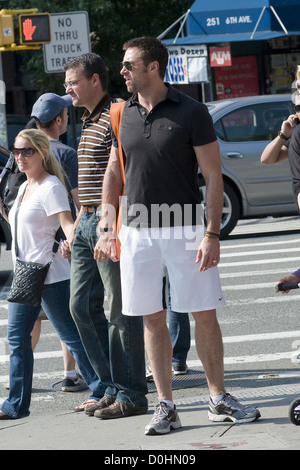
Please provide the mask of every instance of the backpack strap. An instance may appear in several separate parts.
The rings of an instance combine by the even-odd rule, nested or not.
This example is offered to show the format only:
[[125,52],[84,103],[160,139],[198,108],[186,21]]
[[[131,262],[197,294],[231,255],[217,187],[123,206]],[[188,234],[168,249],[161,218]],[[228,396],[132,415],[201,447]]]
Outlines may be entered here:
[[125,101],[123,102],[112,103],[110,109],[110,116],[111,124],[114,134],[118,141],[118,149],[120,165],[123,183],[124,185],[125,181],[125,167],[126,159],[120,140],[120,129],[122,116],[125,104]]
[[[124,194],[125,174],[125,169],[126,159],[125,154],[122,147],[120,139],[120,129],[122,116],[125,104],[125,101],[123,102],[112,103],[110,109],[110,114],[111,126],[115,136],[118,142],[118,151],[121,174],[123,182],[123,191],[122,195]],[[121,224],[122,216],[121,211],[122,207],[120,203],[117,220],[116,227],[116,246],[117,256],[120,260],[121,244],[118,235],[121,228]]]

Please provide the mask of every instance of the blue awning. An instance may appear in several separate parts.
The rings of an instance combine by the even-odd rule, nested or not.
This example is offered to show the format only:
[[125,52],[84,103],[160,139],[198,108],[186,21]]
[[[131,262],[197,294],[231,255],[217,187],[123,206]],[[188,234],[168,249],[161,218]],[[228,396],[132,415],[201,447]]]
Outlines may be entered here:
[[[272,31],[260,31],[255,33],[252,38],[252,33],[245,33],[225,34],[203,35],[180,37],[176,39],[162,39],[162,42],[168,45],[182,45],[205,44],[217,43],[234,42],[238,42],[263,40],[267,40],[282,37],[286,37],[286,34],[284,32]],[[289,36],[300,36],[300,30],[296,31],[289,31]]]
[[[246,7],[241,4],[241,0],[210,0],[208,3],[203,0],[196,0],[188,11],[163,33],[159,37],[165,43],[169,45],[174,44],[195,44],[216,43],[259,40],[264,40],[286,36],[296,36],[300,35],[300,0],[251,0]],[[175,38],[171,39],[162,39],[176,23],[181,21],[181,27]],[[185,37],[181,37],[183,25],[186,31]]]

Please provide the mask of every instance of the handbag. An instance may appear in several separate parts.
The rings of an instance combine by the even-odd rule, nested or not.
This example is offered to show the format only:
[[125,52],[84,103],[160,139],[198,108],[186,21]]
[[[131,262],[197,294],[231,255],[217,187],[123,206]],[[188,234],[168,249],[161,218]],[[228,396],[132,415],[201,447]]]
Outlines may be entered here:
[[10,302],[21,303],[36,307],[41,304],[41,296],[44,283],[49,269],[55,254],[58,250],[59,244],[58,231],[56,232],[55,241],[52,250],[53,253],[51,258],[48,263],[44,264],[33,262],[23,261],[18,258],[17,233],[17,220],[19,208],[27,186],[19,200],[15,216],[15,243],[16,263],[11,287],[7,299]]

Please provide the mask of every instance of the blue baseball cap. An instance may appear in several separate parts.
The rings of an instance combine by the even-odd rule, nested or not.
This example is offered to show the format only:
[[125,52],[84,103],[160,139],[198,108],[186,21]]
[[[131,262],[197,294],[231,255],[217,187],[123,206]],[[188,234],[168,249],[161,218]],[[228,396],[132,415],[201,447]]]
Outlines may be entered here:
[[72,103],[72,99],[69,94],[62,96],[57,95],[53,93],[46,93],[41,95],[38,100],[34,104],[32,110],[31,117],[35,118],[43,124],[45,124],[51,121],[57,117],[63,109],[69,107]]

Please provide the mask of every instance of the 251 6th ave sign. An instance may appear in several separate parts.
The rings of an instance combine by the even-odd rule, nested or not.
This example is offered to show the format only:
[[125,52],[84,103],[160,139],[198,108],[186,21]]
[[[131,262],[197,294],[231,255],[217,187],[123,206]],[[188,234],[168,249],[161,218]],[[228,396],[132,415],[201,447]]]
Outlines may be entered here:
[[50,44],[46,44],[43,46],[45,71],[49,73],[57,73],[64,72],[64,65],[72,58],[91,51],[89,35],[89,22],[87,12],[83,11],[76,12],[58,13],[51,14],[51,22],[52,40]]

